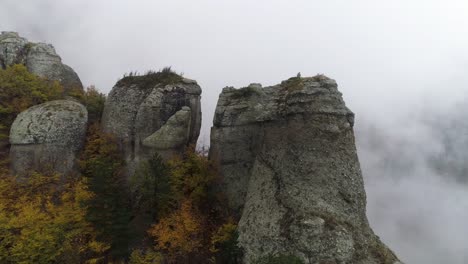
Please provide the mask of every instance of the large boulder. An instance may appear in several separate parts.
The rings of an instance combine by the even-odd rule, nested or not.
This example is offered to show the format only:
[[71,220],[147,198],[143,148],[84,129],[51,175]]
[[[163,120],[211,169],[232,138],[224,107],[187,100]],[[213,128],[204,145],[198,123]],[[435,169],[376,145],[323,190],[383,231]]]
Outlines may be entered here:
[[225,88],[221,93],[216,110],[211,136],[210,158],[218,164],[222,178],[223,189],[226,193],[230,206],[239,216],[239,243],[245,250],[245,262],[250,263],[262,256],[281,254],[298,256],[306,263],[360,263],[364,264],[398,263],[397,257],[382,243],[369,226],[366,214],[366,197],[353,134],[354,115],[346,106],[334,80],[320,75],[312,78],[294,77],[275,86],[262,88],[257,83],[241,89]]
[[184,148],[191,144],[196,144],[199,135],[201,123],[201,88],[195,81],[184,78],[168,70],[161,72],[154,72],[141,76],[128,76],[123,78],[114,86],[107,99],[104,110],[102,121],[103,130],[114,135],[120,141],[127,165],[129,177],[134,172],[140,162],[148,159],[157,153],[166,159],[182,152]]
[[75,170],[76,158],[85,141],[88,116],[86,108],[82,105],[74,101],[64,100],[56,100],[34,106],[20,113],[12,124],[10,134],[10,141],[11,145],[10,154],[13,172],[18,175],[26,175],[31,171],[51,171],[60,173],[67,175]]
[[15,32],[2,32],[0,35],[0,67],[5,68],[14,64],[24,64],[30,72],[47,79],[59,81],[64,87],[66,91],[73,89],[83,89],[83,86],[78,76],[74,70],[68,66],[62,63],[60,56],[56,52],[54,48],[51,44],[30,42],[26,39],[21,37]]

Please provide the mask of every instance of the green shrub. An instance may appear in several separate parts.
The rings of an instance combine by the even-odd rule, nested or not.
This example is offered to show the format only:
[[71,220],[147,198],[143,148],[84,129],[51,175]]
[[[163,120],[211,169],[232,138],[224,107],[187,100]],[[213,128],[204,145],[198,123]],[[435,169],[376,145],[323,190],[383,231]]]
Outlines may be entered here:
[[285,90],[290,91],[300,90],[304,87],[303,78],[299,77],[291,77],[293,78],[289,78],[289,79],[282,82],[281,85]]
[[211,246],[210,250],[214,255],[213,259],[215,263],[224,264],[238,264],[242,263],[243,255],[244,253],[242,248],[238,244],[238,239],[239,235],[237,231],[237,225],[228,222],[220,227],[218,229],[212,236],[211,241]]
[[88,111],[88,117],[89,123],[98,122],[100,122],[104,108],[104,103],[105,105],[106,98],[105,94],[99,92],[94,86],[89,86],[86,90],[84,94],[84,104]]
[[81,88],[72,88],[67,90],[67,95],[76,99],[80,102],[87,108],[88,114],[88,119],[90,123],[100,122],[104,108],[104,103],[105,105],[106,98],[105,94],[99,92],[99,90],[93,85],[86,88],[86,90],[82,90]]

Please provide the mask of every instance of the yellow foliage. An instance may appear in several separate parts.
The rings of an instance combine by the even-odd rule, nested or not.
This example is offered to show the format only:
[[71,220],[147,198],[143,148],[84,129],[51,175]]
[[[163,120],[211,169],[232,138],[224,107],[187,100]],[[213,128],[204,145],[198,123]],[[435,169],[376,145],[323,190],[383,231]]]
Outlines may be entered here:
[[169,212],[161,216],[148,232],[154,239],[157,250],[163,253],[169,263],[205,263],[209,261],[219,263],[225,259],[237,258],[238,254],[236,225],[231,223],[224,224],[229,214],[220,201],[220,196],[214,191],[217,177],[217,172],[207,157],[195,152],[193,148],[189,148],[182,156],[174,158],[168,161],[171,204]]
[[156,244],[156,248],[165,252],[167,252],[169,259],[175,259],[179,256],[186,256],[190,254],[195,253],[203,247],[203,232],[202,228],[203,224],[203,217],[197,210],[192,207],[192,203],[187,200],[182,202],[182,204],[180,208],[168,216],[162,219],[149,230],[149,234],[155,238]]
[[34,105],[61,98],[63,95],[63,89],[57,81],[50,81],[30,73],[24,65],[17,64],[5,69],[0,69],[0,138],[7,138],[9,128],[15,117],[21,112]]
[[68,96],[73,97],[78,100],[87,108],[88,112],[88,119],[90,123],[96,122],[100,121],[104,107],[104,105],[106,98],[105,94],[100,93],[98,89],[94,86],[89,86],[84,90],[78,87],[72,88],[67,91]]
[[219,227],[219,228],[213,235],[211,239],[211,244],[210,251],[213,253],[220,251],[220,245],[222,245],[232,240],[235,234],[237,227],[237,225],[231,222],[228,222]]
[[160,253],[154,251],[150,249],[145,250],[147,251],[138,250],[134,250],[132,253],[128,264],[161,264],[163,263],[163,259]]
[[94,195],[88,191],[86,182],[82,180],[60,185],[58,175],[42,175],[37,173],[32,175],[30,179],[17,179],[4,175],[0,179],[0,238],[0,263],[82,263],[97,257],[107,250],[108,246],[95,240],[95,230],[85,219],[86,211],[82,204]]
[[181,200],[185,198],[192,200],[194,205],[200,205],[207,198],[208,192],[208,188],[213,184],[216,177],[216,172],[207,157],[200,155],[191,148],[190,148],[185,152],[183,157],[176,157],[169,161],[168,164],[171,170],[171,186],[172,192],[176,199]]
[[119,149],[116,139],[111,134],[103,133],[100,128],[99,124],[93,124],[88,128],[88,132],[85,149],[83,151],[79,162],[82,172],[86,175],[92,175],[96,173],[97,168],[104,166],[108,167],[109,171],[120,169],[123,165],[123,161]]

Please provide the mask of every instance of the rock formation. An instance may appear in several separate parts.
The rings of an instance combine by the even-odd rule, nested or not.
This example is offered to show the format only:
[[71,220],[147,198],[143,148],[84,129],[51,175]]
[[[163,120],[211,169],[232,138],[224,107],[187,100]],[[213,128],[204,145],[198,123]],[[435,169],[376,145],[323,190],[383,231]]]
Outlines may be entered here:
[[24,64],[30,72],[42,77],[52,80],[57,80],[63,85],[66,91],[73,88],[84,89],[78,76],[72,68],[62,63],[60,57],[56,52],[54,48],[51,44],[39,43],[33,43],[24,38],[20,37],[17,32],[2,32],[0,35],[0,66],[3,68],[16,64]]
[[26,110],[19,114],[12,125],[10,135],[10,141],[11,145],[10,154],[13,172],[18,175],[26,175],[30,170],[45,171],[53,171],[65,174],[74,171],[77,153],[83,145],[85,140],[88,115],[85,107],[77,102],[65,100],[57,100],[34,106]]
[[242,89],[224,88],[218,101],[211,136],[210,158],[218,164],[223,179],[223,187],[231,206],[239,215],[239,243],[245,250],[245,263],[251,263],[260,256],[280,254],[299,256],[306,263],[344,263],[363,264],[398,263],[396,256],[382,243],[369,226],[366,215],[366,199],[361,172],[355,145],[353,128],[354,114],[346,107],[335,81],[320,75],[312,78],[294,77],[275,86],[263,88],[258,83]]
[[131,175],[139,161],[147,159],[157,152],[164,158],[169,158],[175,153],[179,153],[190,144],[196,144],[199,134],[201,123],[201,110],[200,101],[201,89],[195,81],[183,78],[171,71],[167,70],[162,72],[152,73],[142,76],[126,76],[116,84],[110,93],[106,102],[102,122],[103,130],[116,136],[121,143],[128,168],[128,174]]

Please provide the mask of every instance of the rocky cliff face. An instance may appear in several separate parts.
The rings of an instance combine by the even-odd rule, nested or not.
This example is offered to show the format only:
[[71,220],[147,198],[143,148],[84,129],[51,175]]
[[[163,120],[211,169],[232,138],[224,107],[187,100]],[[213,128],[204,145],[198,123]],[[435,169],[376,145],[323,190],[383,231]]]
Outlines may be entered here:
[[108,96],[103,114],[102,125],[104,131],[114,134],[121,142],[130,176],[140,161],[149,158],[156,152],[168,159],[175,153],[180,153],[188,144],[196,144],[199,134],[201,123],[201,110],[200,101],[201,89],[195,81],[183,78],[172,72],[159,72],[141,76],[133,76],[125,77],[116,84]]
[[68,174],[74,170],[75,166],[76,157],[85,140],[87,121],[87,111],[85,107],[77,102],[65,100],[57,100],[34,106],[19,114],[12,125],[10,133],[10,141],[11,145],[10,154],[13,172],[17,175],[26,175],[30,170],[45,171],[53,171],[65,174]]
[[20,37],[17,32],[2,32],[0,35],[0,66],[3,68],[15,64],[25,64],[29,71],[39,76],[52,80],[58,80],[64,87],[66,91],[73,88],[84,89],[78,76],[72,68],[62,63],[60,56],[56,52],[52,45],[43,43],[33,43],[24,38]]
[[241,89],[225,88],[220,96],[216,110],[211,136],[210,156],[220,167],[225,191],[231,206],[240,216],[239,229],[239,240],[245,251],[245,262],[249,263],[261,256],[272,254],[291,254],[300,257],[307,263],[399,263],[394,254],[378,239],[369,226],[365,212],[366,199],[360,167],[355,146],[353,129],[354,115],[346,106],[334,80],[321,75],[311,78],[292,78],[275,86],[262,88],[257,83]]

